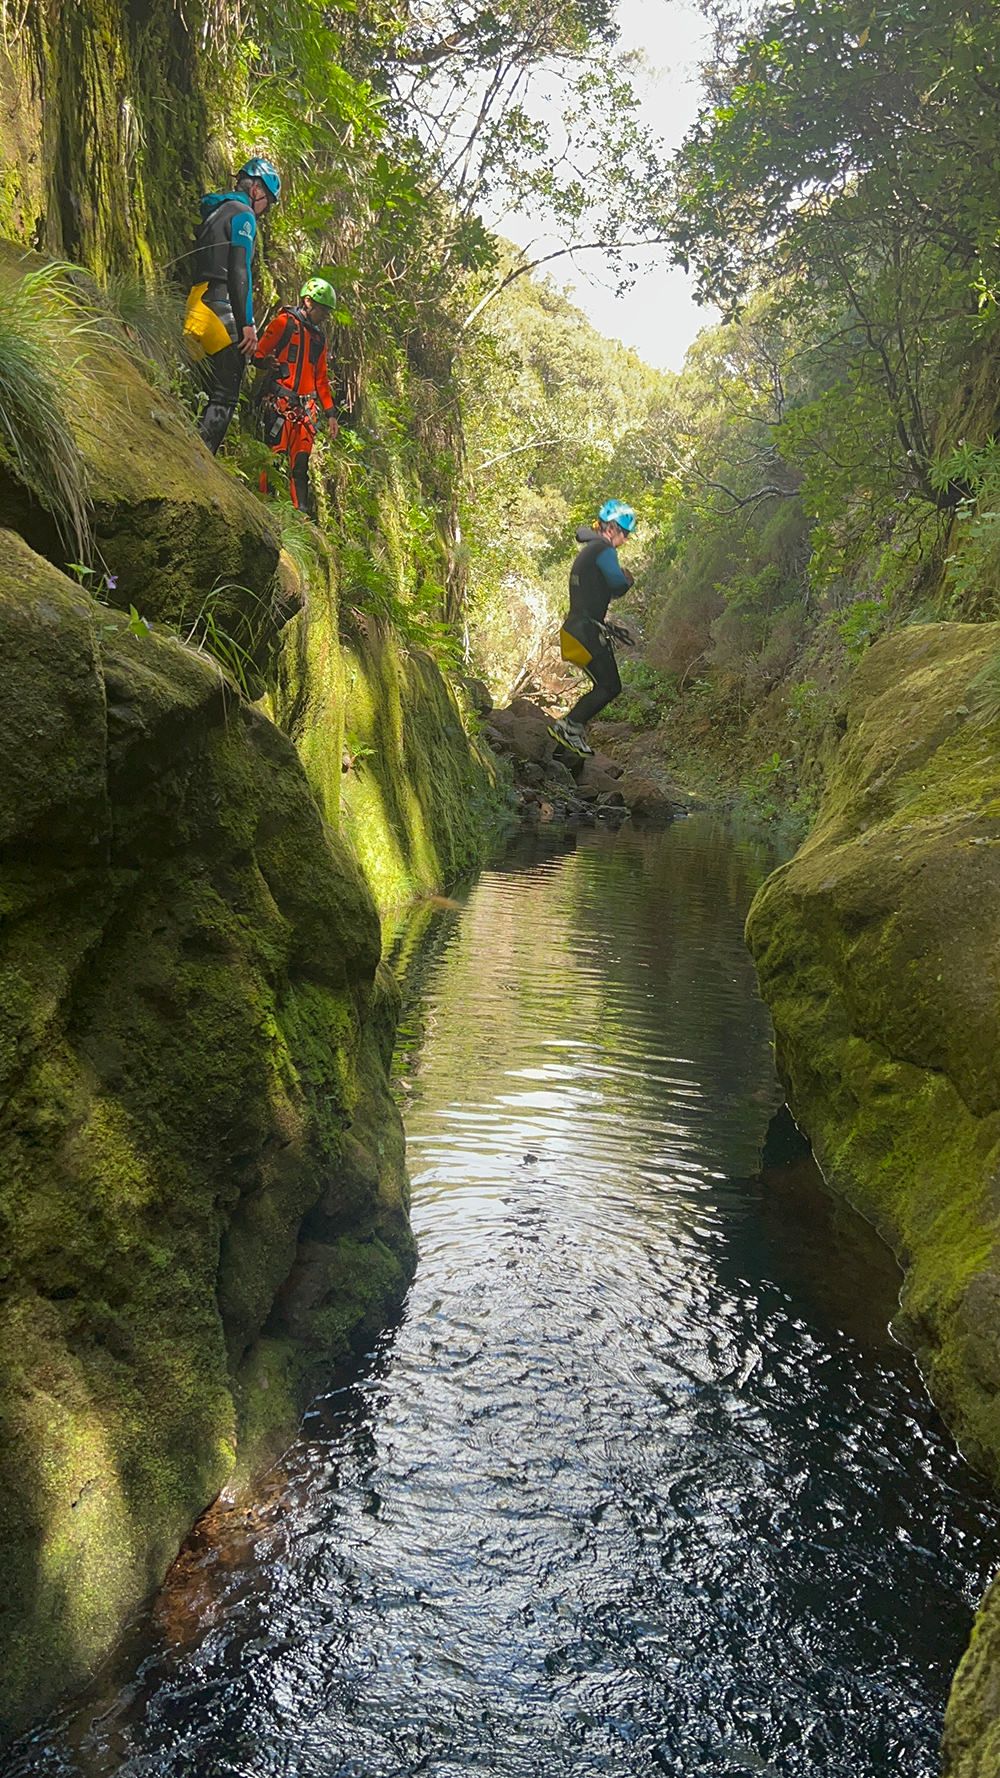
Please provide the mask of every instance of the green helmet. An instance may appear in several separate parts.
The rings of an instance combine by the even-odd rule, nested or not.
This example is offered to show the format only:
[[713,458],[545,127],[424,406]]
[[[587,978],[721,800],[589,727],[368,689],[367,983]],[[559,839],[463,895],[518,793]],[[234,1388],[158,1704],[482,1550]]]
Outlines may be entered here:
[[336,307],[337,301],[336,293],[333,287],[327,280],[317,276],[313,276],[307,279],[301,287],[300,300],[308,298],[325,307],[332,309]]

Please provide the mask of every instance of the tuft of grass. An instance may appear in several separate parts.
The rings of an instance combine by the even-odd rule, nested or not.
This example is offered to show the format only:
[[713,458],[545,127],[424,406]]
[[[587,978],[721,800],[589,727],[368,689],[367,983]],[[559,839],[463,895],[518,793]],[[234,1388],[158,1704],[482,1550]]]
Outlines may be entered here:
[[228,51],[234,43],[240,40],[249,26],[241,0],[205,0],[202,10],[200,33],[203,47],[215,49],[219,54]]
[[3,282],[0,292],[0,453],[26,488],[53,517],[63,542],[85,562],[92,554],[92,535],[85,462],[73,436],[69,416],[84,398],[81,360],[89,336],[95,332],[97,321],[82,308],[71,281],[74,268],[58,261]]
[[211,658],[222,674],[246,701],[253,702],[262,695],[259,667],[253,652],[253,622],[247,622],[246,641],[234,635],[227,625],[232,611],[230,600],[234,594],[256,607],[260,621],[266,623],[268,619],[267,603],[250,589],[239,584],[220,581],[207,594],[194,615],[184,611],[170,626],[184,646]]
[[313,527],[303,521],[303,516],[293,505],[289,498],[280,497],[274,501],[273,509],[279,523],[282,547],[295,564],[308,584],[320,567],[320,548]]
[[175,376],[177,366],[183,359],[184,297],[162,278],[128,272],[110,275],[101,294],[114,319],[123,329],[128,343],[145,364],[152,364],[168,381]]
[[1000,719],[1000,652],[996,652],[984,665],[969,683],[967,695],[969,705],[979,722],[988,726]]
[[34,4],[34,0],[0,0],[0,34],[4,47],[8,54],[22,42]]

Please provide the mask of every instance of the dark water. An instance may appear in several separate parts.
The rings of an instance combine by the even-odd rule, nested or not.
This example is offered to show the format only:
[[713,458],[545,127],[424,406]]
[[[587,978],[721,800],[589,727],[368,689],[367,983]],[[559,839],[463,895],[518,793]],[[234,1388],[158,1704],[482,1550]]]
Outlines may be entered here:
[[854,1778],[931,1775],[948,1681],[996,1554],[997,1512],[945,1439],[907,1357],[886,1336],[897,1285],[893,1264],[865,1226],[828,1201],[789,1124],[773,1126],[762,1172],[761,1143],[778,1099],[765,1016],[741,939],[742,915],[769,859],[700,818],[661,833],[588,834],[560,853],[524,855],[482,877],[461,914],[444,913],[415,972],[423,984],[399,1049],[421,1265],[402,1320],[360,1374],[325,1397],[252,1513],[216,1513],[173,1574],[155,1613],[86,1704],[21,1746],[8,1763],[10,1777],[123,1774],[130,1778],[432,1778],[801,1774]]

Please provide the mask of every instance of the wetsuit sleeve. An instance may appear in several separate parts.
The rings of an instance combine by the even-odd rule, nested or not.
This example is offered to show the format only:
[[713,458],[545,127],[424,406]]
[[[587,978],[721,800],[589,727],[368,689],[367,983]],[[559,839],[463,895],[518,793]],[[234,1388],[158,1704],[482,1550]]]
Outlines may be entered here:
[[230,239],[227,270],[228,293],[237,328],[242,334],[243,328],[254,325],[251,270],[256,236],[256,220],[252,212],[241,207],[233,216],[229,223]]
[[324,415],[329,416],[334,412],[334,402],[329,382],[326,349],[320,353],[315,370],[315,381],[317,393]]
[[282,337],[285,325],[284,311],[279,311],[267,324],[259,338],[257,348],[254,357],[254,365],[259,366],[274,353]]
[[612,598],[620,596],[632,586],[633,582],[632,576],[620,566],[615,548],[610,546],[596,558],[596,564],[610,592]]

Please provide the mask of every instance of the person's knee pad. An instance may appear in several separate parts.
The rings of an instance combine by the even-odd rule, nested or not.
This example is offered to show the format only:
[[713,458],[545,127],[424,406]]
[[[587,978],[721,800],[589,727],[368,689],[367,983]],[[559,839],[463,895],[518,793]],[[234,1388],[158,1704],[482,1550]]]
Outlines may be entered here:
[[202,414],[198,428],[202,440],[213,454],[217,453],[235,413],[236,403],[213,398],[209,400]]

